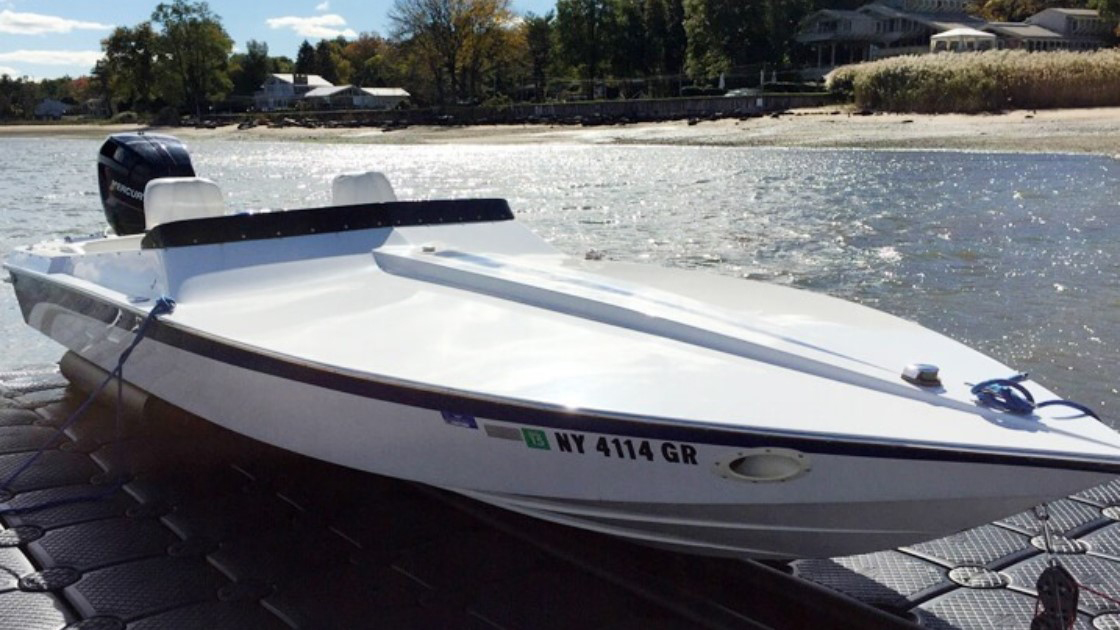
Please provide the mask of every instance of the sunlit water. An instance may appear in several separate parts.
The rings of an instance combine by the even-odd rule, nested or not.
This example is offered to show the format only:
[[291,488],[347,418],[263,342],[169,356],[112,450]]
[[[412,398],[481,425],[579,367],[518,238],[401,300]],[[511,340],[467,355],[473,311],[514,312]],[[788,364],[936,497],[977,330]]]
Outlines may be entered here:
[[[1120,368],[1120,162],[1102,156],[690,147],[538,146],[400,146],[198,141],[190,146],[197,172],[222,184],[231,208],[302,207],[327,204],[330,177],[339,171],[384,170],[404,199],[481,196],[508,198],[520,220],[560,249],[581,256],[594,249],[610,258],[685,267],[791,285],[854,300],[924,323],[1033,375],[1062,394],[1097,407],[1108,417],[1120,407],[1117,373]],[[1,139],[0,148],[0,256],[21,244],[52,237],[89,234],[104,229],[93,167],[99,140]],[[62,349],[23,326],[9,285],[0,285],[0,371],[57,360]]]

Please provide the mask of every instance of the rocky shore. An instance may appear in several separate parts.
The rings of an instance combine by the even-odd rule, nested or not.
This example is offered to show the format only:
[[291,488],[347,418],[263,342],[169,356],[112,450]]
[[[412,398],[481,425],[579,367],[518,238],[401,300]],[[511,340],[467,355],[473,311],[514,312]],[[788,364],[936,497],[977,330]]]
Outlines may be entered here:
[[[934,149],[1029,152],[1074,152],[1120,156],[1120,108],[1023,111],[977,115],[932,115],[878,114],[830,107],[794,110],[760,117],[622,124],[572,124],[375,127],[316,127],[293,124],[280,127],[238,125],[161,128],[155,130],[188,138],[277,141],[282,140],[384,144],[509,144],[542,143],[817,147],[821,148]],[[115,131],[138,129],[136,125],[0,125],[0,138],[19,136],[101,137]]]

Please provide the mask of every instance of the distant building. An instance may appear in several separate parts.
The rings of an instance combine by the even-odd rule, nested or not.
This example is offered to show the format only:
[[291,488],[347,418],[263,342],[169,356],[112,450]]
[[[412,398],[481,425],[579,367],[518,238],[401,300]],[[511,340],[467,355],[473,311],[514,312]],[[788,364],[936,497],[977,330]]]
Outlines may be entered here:
[[70,106],[60,101],[48,98],[41,101],[34,107],[34,115],[36,119],[43,120],[59,120],[70,111]]
[[85,115],[95,117],[109,117],[112,113],[107,99],[103,97],[97,97],[85,100],[81,105],[81,112]]
[[976,52],[995,49],[997,37],[994,33],[963,27],[941,32],[930,37],[930,52]]
[[1023,22],[992,22],[981,28],[997,36],[996,45],[997,49],[1020,49],[1030,51],[1043,51],[1064,48],[1062,35],[1040,26]]
[[1093,49],[1101,47],[1103,42],[1107,41],[1116,25],[1115,21],[1103,18],[1097,10],[1081,9],[1050,8],[1042,11],[1026,19],[1025,23],[1040,27],[1059,34],[1064,48],[1073,49]]
[[297,100],[301,99],[309,92],[320,87],[332,87],[332,84],[318,75],[292,74],[271,74],[266,78],[261,90],[254,94],[254,101],[258,110],[267,111],[291,108]]
[[292,108],[299,103],[306,103],[307,107],[314,109],[354,108],[367,109],[390,109],[396,107],[410,97],[408,92],[400,88],[364,88],[351,85],[334,85],[317,75],[274,74],[269,76],[254,97],[257,109],[263,111]]
[[308,107],[314,109],[341,108],[350,108],[354,106],[354,97],[362,93],[360,88],[350,85],[343,85],[339,86],[329,85],[314,88],[303,96],[303,101],[307,103]]
[[806,17],[796,37],[797,41],[816,51],[817,67],[833,67],[837,65],[906,54],[920,54],[928,52],[931,38],[935,34],[955,29],[966,28],[980,29],[985,20],[965,14],[966,0],[883,0],[865,5],[854,11],[821,10]]
[[[855,11],[821,10],[805,17],[795,39],[815,52],[817,67],[824,70],[839,65],[900,55],[947,51],[974,51],[992,47],[991,37],[977,32],[994,34],[994,48],[1036,51],[1063,49],[1082,50],[1093,49],[1108,45],[1115,22],[1103,19],[1095,9],[1046,9],[1019,23],[989,22],[966,13],[967,0],[882,0],[862,6]],[[934,39],[937,35],[955,31],[955,37]]]
[[361,88],[364,95],[355,98],[355,106],[370,109],[392,109],[398,107],[410,98],[410,94],[405,90],[401,88]]

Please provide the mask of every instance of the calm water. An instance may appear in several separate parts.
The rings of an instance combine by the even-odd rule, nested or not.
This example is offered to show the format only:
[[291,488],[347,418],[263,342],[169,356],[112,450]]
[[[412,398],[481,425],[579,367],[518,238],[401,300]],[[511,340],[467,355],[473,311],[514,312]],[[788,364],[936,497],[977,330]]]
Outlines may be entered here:
[[[580,256],[593,249],[615,259],[686,267],[792,285],[855,300],[924,323],[1030,373],[1060,393],[1095,406],[1107,416],[1120,416],[1120,252],[1120,161],[1102,157],[976,153],[669,147],[537,146],[411,147],[200,141],[190,145],[197,172],[221,183],[233,208],[298,207],[326,204],[330,177],[341,170],[376,169],[386,172],[402,198],[506,196],[522,221],[560,249]],[[89,234],[104,228],[93,169],[99,140],[0,139],[0,256],[18,245],[52,236]],[[0,285],[0,370],[55,361],[62,349],[23,326],[9,285]]]

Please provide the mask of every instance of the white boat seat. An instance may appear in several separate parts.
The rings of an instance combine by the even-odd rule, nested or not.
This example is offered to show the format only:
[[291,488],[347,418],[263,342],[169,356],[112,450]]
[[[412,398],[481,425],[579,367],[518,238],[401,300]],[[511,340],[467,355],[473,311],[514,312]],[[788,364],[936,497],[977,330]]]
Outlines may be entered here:
[[338,206],[390,202],[398,200],[389,181],[382,173],[374,171],[343,173],[334,177],[332,181],[332,204]]
[[192,219],[222,216],[227,213],[223,195],[219,187],[209,179],[193,177],[169,177],[154,179],[148,182],[145,188],[145,217],[146,229],[150,230],[160,224]]

